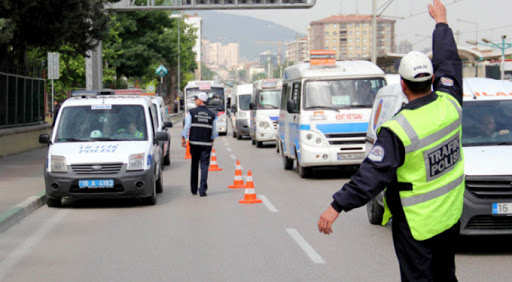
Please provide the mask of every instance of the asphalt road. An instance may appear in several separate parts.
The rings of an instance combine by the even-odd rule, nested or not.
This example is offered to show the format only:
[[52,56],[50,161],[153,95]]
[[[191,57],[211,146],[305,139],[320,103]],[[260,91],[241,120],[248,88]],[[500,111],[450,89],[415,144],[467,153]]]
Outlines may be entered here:
[[[281,160],[272,143],[258,149],[248,140],[237,141],[229,133],[215,141],[217,160],[223,171],[210,173],[208,197],[193,196],[189,190],[189,160],[184,160],[185,150],[179,146],[179,125],[172,129],[171,166],[164,169],[164,192],[159,194],[156,206],[143,206],[135,201],[101,200],[74,202],[57,209],[43,206],[22,221],[0,235],[0,281],[253,281],[399,281],[399,273],[391,238],[391,228],[369,225],[364,207],[340,216],[333,229],[334,233],[328,236],[318,233],[316,225],[319,215],[328,207],[332,195],[350,176],[351,172],[334,169],[322,170],[312,179],[301,179],[296,172],[283,170]],[[457,256],[457,273],[460,281],[509,281],[512,262],[510,237],[464,238],[460,240],[460,251]],[[227,189],[234,182],[235,160],[240,160],[244,175],[251,169],[255,186],[255,191],[265,203],[246,205],[237,202],[244,197],[244,189]],[[27,180],[26,185],[42,185],[37,181]],[[23,180],[11,178],[7,180],[17,183]]]

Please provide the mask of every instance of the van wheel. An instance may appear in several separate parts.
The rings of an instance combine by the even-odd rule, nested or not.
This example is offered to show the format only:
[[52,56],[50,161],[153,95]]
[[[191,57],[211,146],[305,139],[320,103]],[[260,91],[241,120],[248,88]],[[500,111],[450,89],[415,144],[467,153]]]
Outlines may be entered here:
[[232,137],[235,138],[237,137],[237,134],[235,130],[233,130]]
[[162,193],[163,191],[163,177],[162,170],[160,170],[159,178],[158,179],[155,184],[156,188],[155,187],[156,193]]
[[263,147],[263,142],[261,141],[256,141],[256,147],[260,148]]
[[303,178],[307,178],[311,176],[311,172],[312,168],[308,167],[305,167],[301,166],[299,161],[297,159],[297,171],[300,177]]
[[46,201],[47,206],[50,207],[60,207],[61,205],[61,198],[47,198]]
[[170,157],[170,143],[169,141],[168,147],[168,151],[166,155],[165,157],[164,155],[164,160],[163,164],[167,166],[171,164]]
[[237,134],[237,140],[241,140],[243,136],[239,131]]
[[292,170],[293,168],[293,160],[292,160],[284,155],[285,154],[282,154],[283,164],[283,168],[286,170]]
[[148,197],[143,198],[143,202],[147,205],[155,205],[157,201],[156,194],[156,181],[150,181],[151,189],[151,195]]
[[376,225],[380,225],[382,221],[383,217],[384,209],[378,202],[376,198],[372,198],[366,205],[368,219],[371,224]]
[[280,153],[279,143],[277,141],[276,144],[276,153]]

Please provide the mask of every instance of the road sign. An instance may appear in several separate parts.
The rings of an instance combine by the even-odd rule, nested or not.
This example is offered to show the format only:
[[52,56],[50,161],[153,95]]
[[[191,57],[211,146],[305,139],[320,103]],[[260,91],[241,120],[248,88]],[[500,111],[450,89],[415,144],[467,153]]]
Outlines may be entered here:
[[149,93],[154,93],[155,91],[155,86],[156,85],[150,84],[146,86],[146,92]]
[[156,74],[160,76],[161,77],[165,76],[168,72],[167,68],[164,67],[166,66],[160,65],[156,70]]
[[60,70],[59,67],[59,53],[55,52],[49,52],[48,55],[48,79],[59,79],[60,76],[59,75]]

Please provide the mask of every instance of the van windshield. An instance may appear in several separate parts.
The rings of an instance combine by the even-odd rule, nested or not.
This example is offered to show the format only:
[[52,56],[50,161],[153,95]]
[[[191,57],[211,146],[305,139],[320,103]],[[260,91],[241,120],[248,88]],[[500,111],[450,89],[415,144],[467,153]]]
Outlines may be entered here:
[[276,89],[274,90],[263,90],[258,92],[256,104],[258,109],[278,109],[280,104],[281,98],[281,89]]
[[462,146],[481,146],[504,145],[512,145],[512,136],[511,132],[512,128],[512,100],[504,100],[500,101],[464,101],[463,108],[462,137]]
[[239,102],[239,109],[245,111],[251,110],[249,108],[249,106],[251,99],[251,95],[240,95],[238,96]]
[[147,140],[147,132],[145,116],[143,107],[139,105],[119,105],[97,104],[98,105],[76,106],[64,107],[60,115],[60,121],[57,130],[55,142],[74,142],[97,141],[118,141]]
[[303,103],[304,109],[314,110],[319,108],[323,108],[337,110],[345,108],[358,107],[371,108],[376,94],[379,89],[386,85],[383,78],[376,78],[374,79],[356,79],[324,80],[306,81],[303,93]]

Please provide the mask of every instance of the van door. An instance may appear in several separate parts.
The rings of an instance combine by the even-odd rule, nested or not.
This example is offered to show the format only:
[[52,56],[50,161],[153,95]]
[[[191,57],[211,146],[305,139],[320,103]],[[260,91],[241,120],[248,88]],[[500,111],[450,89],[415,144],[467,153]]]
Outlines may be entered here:
[[295,101],[295,110],[298,113],[287,113],[288,118],[287,123],[289,124],[288,129],[287,147],[289,156],[293,159],[295,159],[295,149],[299,150],[300,123],[301,95],[301,81],[295,81],[292,85],[290,96],[290,100]]

